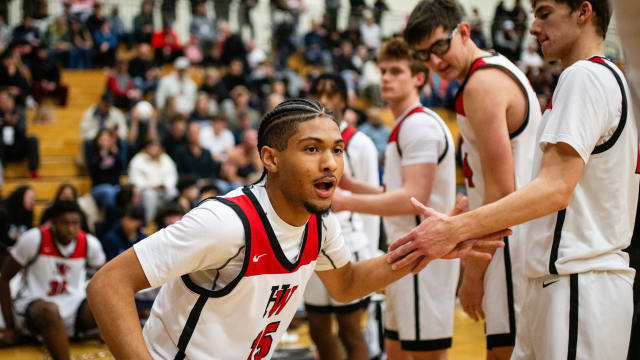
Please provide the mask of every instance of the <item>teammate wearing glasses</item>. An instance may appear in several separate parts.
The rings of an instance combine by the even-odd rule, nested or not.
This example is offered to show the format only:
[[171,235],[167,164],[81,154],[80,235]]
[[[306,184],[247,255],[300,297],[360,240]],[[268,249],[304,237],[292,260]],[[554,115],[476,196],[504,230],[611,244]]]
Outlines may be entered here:
[[[346,210],[358,213],[374,214],[382,216],[389,241],[393,241],[408,233],[420,220],[417,209],[412,206],[409,200],[413,197],[440,211],[447,212],[453,208],[455,201],[455,180],[454,147],[451,135],[445,123],[436,113],[420,105],[419,92],[427,78],[427,70],[423,63],[412,58],[410,47],[403,39],[395,38],[383,44],[378,53],[378,64],[381,74],[381,96],[388,104],[396,120],[386,148],[383,181],[386,188],[374,187],[357,182],[346,175],[340,186],[353,193],[336,192],[333,201],[333,211]],[[386,306],[384,319],[385,349],[390,359],[447,359],[447,350],[452,344],[455,295],[459,274],[459,262],[435,260],[421,273],[404,277],[386,288],[385,297]]]
[[[457,80],[461,85],[456,98],[457,119],[462,140],[462,155],[466,188],[471,209],[493,202],[521,187],[529,181],[536,133],[541,114],[536,95],[524,73],[504,56],[479,49],[470,38],[470,25],[462,20],[462,15],[456,0],[430,0],[420,2],[411,13],[405,32],[405,38],[414,50],[414,57],[424,62],[429,69],[448,80]],[[520,236],[516,230],[510,239],[505,239],[505,247],[496,251],[491,261],[471,259],[462,263],[463,275],[459,293],[459,298],[465,312],[475,320],[485,318],[488,355],[488,359],[509,359],[514,346],[520,302],[523,295],[522,258],[522,241],[515,239]]]

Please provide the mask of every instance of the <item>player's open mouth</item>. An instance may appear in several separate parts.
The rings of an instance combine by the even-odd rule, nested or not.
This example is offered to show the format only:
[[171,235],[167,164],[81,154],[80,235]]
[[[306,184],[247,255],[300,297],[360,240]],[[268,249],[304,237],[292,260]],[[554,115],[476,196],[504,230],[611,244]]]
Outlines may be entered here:
[[333,190],[336,185],[336,181],[335,178],[330,178],[326,177],[324,178],[319,180],[314,183],[315,188],[318,195],[323,198],[327,198],[331,196]]

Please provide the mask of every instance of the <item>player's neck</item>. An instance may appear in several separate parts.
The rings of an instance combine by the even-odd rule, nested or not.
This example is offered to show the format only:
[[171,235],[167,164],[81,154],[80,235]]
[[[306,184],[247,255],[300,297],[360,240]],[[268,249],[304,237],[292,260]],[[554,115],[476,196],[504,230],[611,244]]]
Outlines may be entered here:
[[389,107],[395,119],[401,116],[407,109],[416,104],[420,102],[420,99],[416,90],[411,95],[392,101],[388,101]]
[[604,39],[594,33],[583,33],[573,44],[569,50],[563,55],[560,58],[561,63],[563,68],[567,68],[579,60],[587,59],[592,56],[598,55],[599,56],[604,56]]
[[465,59],[466,59],[463,72],[462,70],[455,80],[459,83],[462,84],[466,79],[471,69],[472,65],[476,59],[492,55],[492,53],[488,51],[480,49],[471,41],[468,41],[464,51],[465,51]]
[[310,215],[303,206],[298,207],[294,206],[284,193],[282,187],[267,177],[265,184],[265,186],[269,199],[273,208],[276,213],[283,221],[292,226],[299,227],[305,225],[309,219]]

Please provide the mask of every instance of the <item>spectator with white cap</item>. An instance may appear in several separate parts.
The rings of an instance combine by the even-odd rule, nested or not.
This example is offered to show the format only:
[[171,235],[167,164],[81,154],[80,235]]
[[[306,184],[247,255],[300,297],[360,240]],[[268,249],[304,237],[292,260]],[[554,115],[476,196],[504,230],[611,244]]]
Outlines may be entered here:
[[192,111],[194,103],[195,105],[197,94],[197,88],[195,82],[187,75],[190,64],[188,59],[184,57],[180,57],[175,60],[174,65],[175,71],[164,77],[160,81],[156,93],[156,103],[157,107],[162,108],[164,107],[168,97],[172,96],[178,99],[184,99],[184,102],[190,104],[191,107],[188,112]]

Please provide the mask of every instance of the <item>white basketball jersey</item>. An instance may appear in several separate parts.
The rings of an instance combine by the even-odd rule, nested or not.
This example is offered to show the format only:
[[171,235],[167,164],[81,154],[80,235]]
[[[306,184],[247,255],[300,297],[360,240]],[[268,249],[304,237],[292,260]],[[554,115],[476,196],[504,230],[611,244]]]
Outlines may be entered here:
[[[385,153],[385,163],[383,181],[387,192],[403,187],[402,168],[407,162],[403,162],[403,158],[415,157],[411,152],[427,153],[437,151],[433,162],[437,162],[437,168],[429,201],[426,205],[440,212],[447,213],[452,210],[455,204],[455,179],[454,144],[449,129],[441,118],[434,112],[417,104],[409,108],[396,120],[396,124],[389,138]],[[420,220],[415,216],[388,216],[383,219],[388,238],[390,242],[410,232]],[[426,130],[433,133],[428,135],[439,138],[438,145],[431,149],[420,149],[410,148],[406,141],[407,135],[419,133]],[[426,162],[416,158],[415,163]]]
[[622,250],[630,244],[637,210],[640,173],[637,124],[632,109],[628,86],[622,72],[611,62],[601,57],[592,57],[591,59],[578,61],[563,71],[548,107],[544,113],[538,133],[533,170],[536,177],[539,172],[545,145],[561,142],[568,144],[580,155],[585,164],[567,208],[524,224],[522,229],[527,232],[525,274],[531,278],[554,274],[564,275],[597,270],[619,271],[633,282],[633,270],[628,267],[628,256]]
[[[345,141],[344,164],[344,173],[361,182],[374,186],[379,186],[377,159],[377,153],[375,150],[375,146],[369,137],[343,121],[340,127],[342,136]],[[377,249],[378,236],[369,239],[366,235],[379,233],[376,231],[366,232],[365,222],[368,226],[379,227],[379,217],[346,211],[342,211],[335,214],[339,221],[345,241],[348,247],[354,252],[375,243]]]
[[541,120],[541,111],[537,97],[526,76],[523,72],[503,55],[497,54],[496,55],[479,58],[473,62],[466,80],[461,86],[456,97],[456,104],[457,120],[462,141],[461,148],[461,155],[463,163],[463,171],[470,209],[474,209],[482,205],[484,197],[484,179],[475,135],[464,110],[463,94],[466,83],[475,71],[488,68],[497,68],[507,73],[519,86],[526,98],[527,104],[527,112],[526,117],[521,127],[510,134],[510,138],[514,170],[515,190],[520,188],[531,181],[531,168],[533,160],[533,151],[536,144],[536,132]]
[[16,298],[38,298],[53,302],[60,306],[66,306],[67,302],[75,303],[79,297],[85,297],[85,290],[87,262],[86,258],[88,246],[87,241],[87,235],[81,230],[78,235],[73,253],[69,256],[63,256],[52,239],[51,229],[45,225],[40,228],[29,230],[39,232],[41,240],[38,255],[24,266],[22,278],[22,286],[18,293]]
[[[244,260],[240,274],[223,288],[213,290],[196,285],[188,274],[179,279],[164,284],[153,307],[151,315],[143,330],[147,347],[156,359],[270,359],[281,337],[285,332],[301,301],[307,281],[314,271],[317,257],[320,252],[323,226],[320,217],[312,215],[306,227],[300,253],[296,261],[291,263],[282,251],[266,215],[255,196],[249,189],[245,188],[242,195],[215,199],[231,207],[242,221],[245,231],[245,245]],[[211,279],[214,285],[217,279]]]

